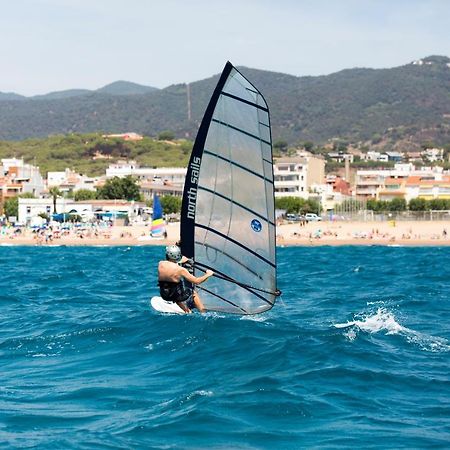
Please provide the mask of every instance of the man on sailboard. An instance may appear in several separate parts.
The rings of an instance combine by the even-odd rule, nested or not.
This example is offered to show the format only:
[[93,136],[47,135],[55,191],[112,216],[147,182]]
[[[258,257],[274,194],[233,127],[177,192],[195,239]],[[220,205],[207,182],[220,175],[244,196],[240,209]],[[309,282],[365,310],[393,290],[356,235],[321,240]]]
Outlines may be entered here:
[[191,283],[195,285],[202,283],[212,276],[213,272],[209,269],[202,277],[196,277],[181,265],[189,261],[186,257],[182,256],[180,248],[176,245],[166,246],[166,260],[159,262],[158,269],[158,284],[160,288],[160,294],[163,299],[170,302],[174,302],[187,313],[193,312],[190,310],[195,307],[202,313],[205,311],[203,303],[195,290],[187,284]]

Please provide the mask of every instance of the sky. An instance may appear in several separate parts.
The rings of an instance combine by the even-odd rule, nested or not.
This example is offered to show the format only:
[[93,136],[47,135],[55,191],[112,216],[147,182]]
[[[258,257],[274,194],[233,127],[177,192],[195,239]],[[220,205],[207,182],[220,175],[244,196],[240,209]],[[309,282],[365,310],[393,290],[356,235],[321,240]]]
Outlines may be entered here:
[[140,0],[0,0],[0,92],[14,92],[24,95],[34,95],[74,88],[96,89],[119,79],[161,88],[174,84],[197,81],[221,72],[228,59],[235,65],[302,76],[323,75],[354,67],[382,68],[399,66],[430,55],[450,56],[450,0]]

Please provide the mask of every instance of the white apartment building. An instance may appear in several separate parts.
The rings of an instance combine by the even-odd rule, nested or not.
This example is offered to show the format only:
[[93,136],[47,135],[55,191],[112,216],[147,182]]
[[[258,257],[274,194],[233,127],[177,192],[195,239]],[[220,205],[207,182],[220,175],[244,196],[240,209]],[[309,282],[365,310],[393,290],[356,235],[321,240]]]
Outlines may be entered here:
[[48,188],[54,187],[58,187],[62,192],[71,192],[82,189],[85,189],[94,191],[99,182],[100,178],[95,178],[89,177],[85,175],[76,173],[70,169],[66,168],[65,171],[53,172],[48,172],[47,179],[47,184]]
[[421,155],[431,162],[439,161],[443,161],[444,157],[444,151],[443,149],[435,148],[428,148],[421,152]]
[[313,194],[317,196],[319,200],[323,211],[327,212],[333,210],[345,200],[349,200],[353,197],[333,190],[333,185],[329,184],[313,184],[310,188]]
[[[36,196],[41,195],[45,188],[44,180],[39,170],[39,167],[24,163],[23,159],[9,158],[1,159],[0,173],[0,177],[4,177],[7,182],[12,187],[16,188],[16,194],[26,193],[30,193]],[[7,183],[3,186],[7,189]]]
[[[130,218],[136,217],[145,206],[143,202],[138,202],[122,200],[93,200],[78,202],[71,199],[61,198],[57,198],[56,203],[56,211],[58,214],[65,213],[72,213],[88,219],[96,217],[100,217],[104,214],[125,213]],[[23,198],[19,198],[18,211],[18,222],[28,225],[32,223],[36,217],[43,213],[52,216],[54,207],[52,198],[41,198],[35,199]]]
[[388,160],[388,155],[384,153],[383,154],[379,152],[373,151],[369,151],[364,155],[364,159],[368,161],[372,161],[387,162]]
[[395,164],[394,169],[382,170],[359,170],[356,172],[355,185],[355,194],[358,199],[362,199],[377,198],[377,192],[384,189],[386,178],[404,180],[411,176],[426,177],[437,180],[442,179],[443,171],[443,167],[423,167],[417,170],[414,165],[410,163],[400,163]]
[[118,162],[109,166],[106,170],[106,178],[119,177],[124,177],[130,175],[135,176],[140,181],[164,184],[165,185],[174,186],[183,188],[187,169],[185,168],[157,168],[141,167],[134,161],[118,161]]
[[290,196],[308,198],[310,193],[309,190],[313,184],[321,184],[324,182],[325,170],[325,162],[323,158],[314,156],[308,153],[304,153],[295,157],[287,157],[277,159],[274,165],[274,179],[275,197],[281,197]]

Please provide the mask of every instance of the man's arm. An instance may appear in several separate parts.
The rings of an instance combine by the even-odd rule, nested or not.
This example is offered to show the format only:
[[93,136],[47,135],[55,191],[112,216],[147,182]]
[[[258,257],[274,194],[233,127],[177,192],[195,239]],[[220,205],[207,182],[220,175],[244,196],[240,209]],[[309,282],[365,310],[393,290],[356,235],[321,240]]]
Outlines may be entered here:
[[188,281],[194,284],[200,284],[202,283],[214,274],[214,272],[208,269],[204,275],[200,277],[196,277],[188,272],[188,270],[184,268],[181,268],[180,274]]

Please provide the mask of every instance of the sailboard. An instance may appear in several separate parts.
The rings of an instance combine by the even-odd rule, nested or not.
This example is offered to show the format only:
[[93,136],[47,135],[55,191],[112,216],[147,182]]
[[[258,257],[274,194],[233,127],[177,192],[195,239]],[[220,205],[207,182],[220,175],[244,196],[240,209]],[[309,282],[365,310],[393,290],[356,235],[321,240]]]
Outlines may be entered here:
[[181,253],[195,261],[194,275],[200,276],[209,268],[216,274],[197,288],[206,310],[240,314],[257,314],[271,309],[280,293],[276,287],[276,269],[274,187],[272,152],[272,143],[269,110],[263,94],[229,62],[225,66],[208,105],[198,132],[189,161],[183,195],[181,217]]
[[158,296],[155,296],[151,298],[150,303],[151,305],[156,311],[164,313],[175,314],[186,314],[186,312],[174,302],[169,302],[165,300]]
[[153,209],[151,229],[150,234],[152,238],[164,239],[165,227],[163,216],[163,210],[158,195],[154,193],[153,205]]

